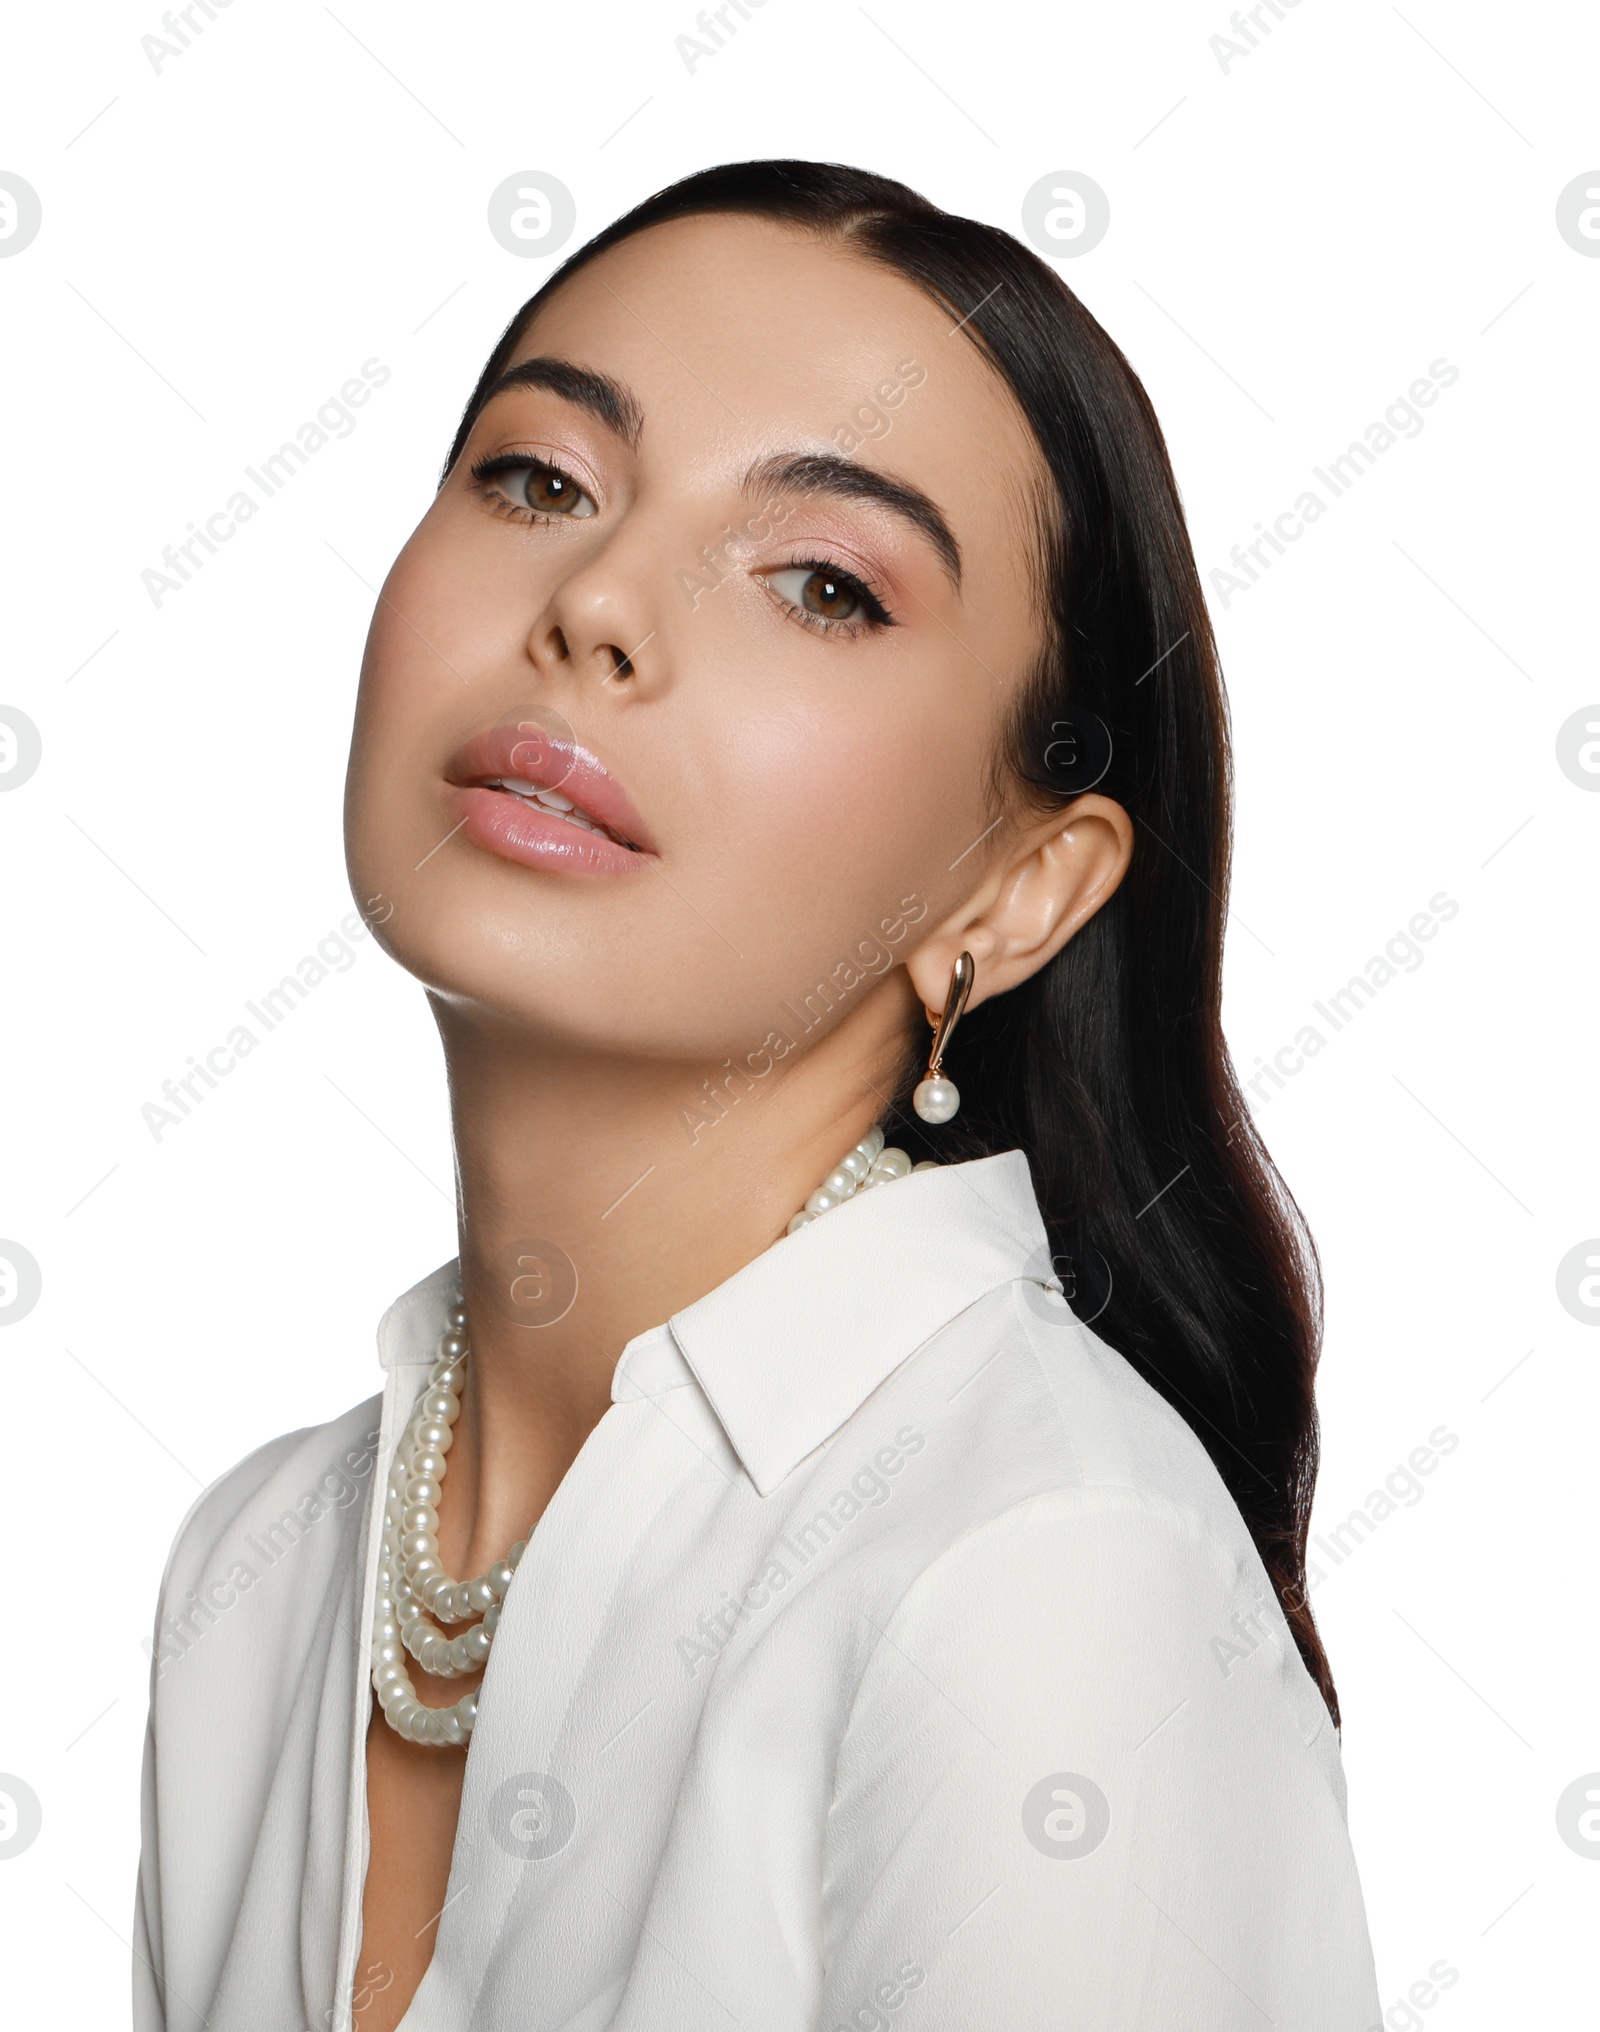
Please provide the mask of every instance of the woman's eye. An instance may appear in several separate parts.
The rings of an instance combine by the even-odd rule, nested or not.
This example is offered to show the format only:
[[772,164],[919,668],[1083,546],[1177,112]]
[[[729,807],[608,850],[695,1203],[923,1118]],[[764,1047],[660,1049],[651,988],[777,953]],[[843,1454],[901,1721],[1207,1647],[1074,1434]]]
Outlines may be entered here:
[[571,477],[544,461],[508,457],[488,460],[475,469],[474,476],[482,485],[490,483],[514,505],[538,515],[579,519],[595,515],[596,503]]
[[832,568],[810,565],[801,565],[765,574],[768,584],[789,604],[825,621],[844,622],[869,613],[874,618],[883,618],[880,605],[859,581]]
[[552,513],[576,518],[595,514],[595,503],[574,481],[554,467],[543,465],[531,465],[524,469],[526,477],[520,482],[520,490],[527,506],[540,513]]

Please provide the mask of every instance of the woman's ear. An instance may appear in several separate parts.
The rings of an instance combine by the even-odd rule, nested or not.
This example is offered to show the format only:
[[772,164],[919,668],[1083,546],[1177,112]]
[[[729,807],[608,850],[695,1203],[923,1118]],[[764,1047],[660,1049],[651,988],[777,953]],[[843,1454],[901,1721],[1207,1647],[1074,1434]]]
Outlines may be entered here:
[[1021,983],[1042,968],[1117,889],[1131,861],[1134,827],[1124,807],[1107,797],[1090,793],[1009,837],[976,890],[909,954],[905,965],[931,1022],[942,1010],[956,959],[964,949],[972,954],[976,972],[968,1008]]

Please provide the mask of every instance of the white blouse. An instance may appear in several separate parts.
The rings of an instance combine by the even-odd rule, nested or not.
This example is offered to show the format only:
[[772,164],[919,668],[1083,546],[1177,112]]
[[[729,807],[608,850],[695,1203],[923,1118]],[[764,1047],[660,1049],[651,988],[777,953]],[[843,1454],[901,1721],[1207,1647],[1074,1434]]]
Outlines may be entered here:
[[[1185,1421],[1068,1309],[1055,1278],[1025,1156],[1017,1151],[895,1180],[820,1217],[621,1352],[609,1405],[537,1523],[506,1600],[469,1749],[446,1905],[403,2032],[715,2032],[959,2032],[1046,2025],[1082,2032],[1370,2032],[1381,2016],[1346,1811],[1339,1741],[1234,1503]],[[441,1332],[448,1264],[396,1301],[379,1327],[384,1392],[337,1420],[272,1440],[204,1491],[181,1527],[162,1587],[153,1670],[133,1969],[135,2032],[329,2032],[383,1971],[358,1965],[366,1855],[367,1642],[386,1469]]]

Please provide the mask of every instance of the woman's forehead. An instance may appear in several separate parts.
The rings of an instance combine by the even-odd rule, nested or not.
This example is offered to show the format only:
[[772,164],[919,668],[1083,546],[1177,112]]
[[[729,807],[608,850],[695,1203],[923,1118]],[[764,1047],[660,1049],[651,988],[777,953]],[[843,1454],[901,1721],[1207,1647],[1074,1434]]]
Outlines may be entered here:
[[953,521],[1007,506],[1008,542],[1035,527],[1017,505],[1028,483],[1039,484],[1044,464],[1009,386],[946,307],[914,282],[849,244],[779,222],[737,214],[694,216],[648,228],[598,255],[552,294],[521,335],[515,359],[551,355],[608,375],[635,399],[642,417],[641,448],[715,447],[731,463],[783,450],[843,444],[866,464],[903,471],[928,492],[952,497],[944,504]]
[[842,238],[829,238],[780,222],[737,214],[693,216],[647,228],[593,258],[547,300],[520,338],[519,353],[547,350],[557,337],[604,345],[639,361],[642,373],[669,380],[669,365],[748,388],[772,385],[780,377],[832,388],[843,375],[869,392],[876,369],[893,366],[911,345],[947,395],[1004,403],[1005,386],[956,326],[958,321],[924,289]]

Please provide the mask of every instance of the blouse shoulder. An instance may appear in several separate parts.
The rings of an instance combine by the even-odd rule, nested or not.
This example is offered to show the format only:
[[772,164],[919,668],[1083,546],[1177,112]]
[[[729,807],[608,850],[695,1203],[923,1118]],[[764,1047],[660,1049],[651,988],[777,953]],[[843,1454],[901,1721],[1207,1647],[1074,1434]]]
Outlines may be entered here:
[[928,1468],[938,1456],[941,1507],[951,1519],[877,1609],[836,1756],[825,1843],[824,1926],[828,1981],[823,2024],[881,1983],[938,1990],[948,2023],[1054,2022],[1068,1994],[1086,2022],[1230,2032],[1245,1995],[1261,2017],[1314,2032],[1354,2032],[1378,2017],[1370,1944],[1348,1830],[1339,1741],[1241,1516],[1202,1445],[1170,1405],[1060,1301],[1019,1283],[985,1301],[929,1393]]
[[939,1434],[945,1525],[901,1595],[889,1633],[933,1619],[979,1615],[993,1641],[979,1648],[996,1671],[1078,1676],[1161,1665],[1178,1698],[1250,1677],[1255,1697],[1283,1711],[1344,1811],[1338,1732],[1300,1653],[1248,1527],[1209,1454],[1182,1415],[1053,1291],[1020,1280],[985,1301],[959,1360],[973,1369],[970,1382],[945,1384],[954,1423]]
[[263,1443],[214,1479],[197,1496],[176,1530],[160,1589],[164,1602],[224,1559],[240,1535],[262,1528],[283,1531],[288,1517],[303,1525],[333,1510],[357,1510],[373,1468],[380,1432],[381,1395],[375,1395],[329,1421],[285,1433]]

